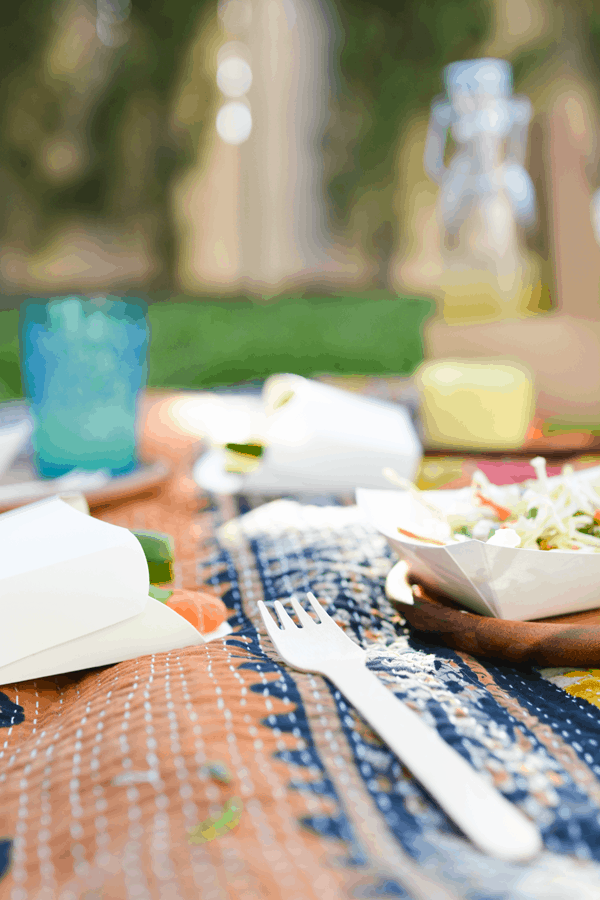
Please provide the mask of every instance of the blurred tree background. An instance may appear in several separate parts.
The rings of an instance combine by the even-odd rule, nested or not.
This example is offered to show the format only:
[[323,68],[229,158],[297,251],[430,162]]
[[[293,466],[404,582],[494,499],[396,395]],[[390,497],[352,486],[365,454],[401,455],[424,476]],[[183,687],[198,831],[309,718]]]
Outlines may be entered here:
[[174,240],[169,185],[178,166],[184,166],[190,157],[189,136],[173,126],[172,107],[182,64],[205,4],[168,0],[135,3],[131,10],[121,1],[122,22],[118,22],[118,0],[103,4],[117,10],[117,21],[103,42],[97,38],[98,5],[67,0],[34,0],[25,4],[8,4],[0,9],[0,111],[1,117],[0,162],[3,184],[2,239],[21,244],[28,250],[35,250],[55,232],[74,219],[120,232],[141,227],[150,237],[153,251],[163,261],[151,286],[169,288],[174,262]]
[[[176,109],[183,82],[189,80],[189,55],[204,30],[216,27],[217,0],[30,0],[26,3],[8,3],[0,9],[0,174],[0,240],[32,252],[73,219],[120,234],[143,233],[158,264],[148,278],[147,289],[172,291],[175,286],[176,242],[170,188],[175,177],[202,151],[207,124],[211,126],[217,87],[201,66],[193,73],[193,97],[186,95],[187,110]],[[377,258],[392,240],[396,227],[392,198],[398,148],[406,124],[442,90],[441,69],[450,62],[479,55],[509,0],[331,0],[340,33],[335,39],[331,117],[324,139],[331,218],[339,232],[351,227],[353,210],[364,206],[367,220],[358,225],[369,251]],[[572,50],[596,82],[600,76],[600,4],[595,0],[569,0],[558,5],[550,0],[535,0],[545,16],[560,19],[560,48],[552,29],[541,28],[538,41],[516,41],[506,56],[514,65],[516,89],[558,53]],[[103,9],[109,13],[104,36],[96,26]]]
[[[99,0],[99,4],[75,0],[29,0],[24,4],[8,4],[0,9],[0,174],[2,193],[0,240],[32,252],[73,219],[120,233],[142,228],[159,263],[148,283],[149,290],[173,290],[176,242],[169,187],[178,171],[190,164],[199,147],[217,88],[203,72],[195,73],[196,108],[179,119],[174,110],[191,47],[203,28],[216,18],[216,0]],[[377,192],[379,214],[374,213],[368,226],[375,256],[385,244],[392,221],[391,198],[396,146],[406,119],[441,90],[440,70],[447,63],[474,55],[490,28],[490,6],[483,0],[334,0],[341,32],[338,38],[337,83],[333,85],[334,108],[325,138],[332,220],[341,231],[349,222],[353,205],[372,190]],[[102,8],[112,10],[112,27],[99,41],[96,26]]]
[[[220,40],[216,0],[30,0],[0,7],[0,282],[6,294],[16,295],[15,253],[34,254],[71,226],[95,234],[100,245],[115,238],[152,259],[148,272],[121,277],[119,291],[144,289],[152,300],[177,300],[177,227],[172,190],[177,177],[207,152],[218,94],[216,82],[201,59],[210,41]],[[536,73],[549,72],[559,56],[597,82],[600,78],[600,3],[596,0],[389,0],[329,0],[338,33],[332,37],[330,117],[323,140],[330,218],[334,231],[357,240],[373,259],[387,259],[403,225],[393,207],[399,151],[415,116],[427,114],[432,98],[442,90],[441,69],[453,61],[495,52],[513,62],[516,90],[529,85]],[[214,345],[236,356],[228,373],[215,356],[203,375],[192,376],[194,354],[190,349],[178,370],[172,362],[156,363],[156,382],[198,385],[240,374],[251,377],[273,365],[298,368],[303,351],[316,340],[312,326],[315,304],[308,303],[304,314],[276,310],[244,320],[257,339],[224,349],[225,318],[217,297],[212,310],[184,329],[180,312],[160,318],[161,342],[172,353],[175,336],[194,335],[196,359]],[[342,295],[337,310],[328,305],[326,333],[346,334],[344,346],[336,340],[315,350],[324,370],[409,373],[420,360],[419,328],[430,307],[409,300],[396,308],[398,327],[391,327],[391,308],[380,304],[381,328],[374,321],[373,295],[357,296],[347,316]],[[6,318],[0,325],[0,376],[13,394],[15,337]],[[510,22],[528,9],[543,19],[533,37],[519,38]],[[502,28],[508,37],[502,45],[494,37]],[[359,348],[361,334],[371,335],[365,347]],[[400,349],[402,329],[411,331]],[[343,325],[351,320],[353,335]]]

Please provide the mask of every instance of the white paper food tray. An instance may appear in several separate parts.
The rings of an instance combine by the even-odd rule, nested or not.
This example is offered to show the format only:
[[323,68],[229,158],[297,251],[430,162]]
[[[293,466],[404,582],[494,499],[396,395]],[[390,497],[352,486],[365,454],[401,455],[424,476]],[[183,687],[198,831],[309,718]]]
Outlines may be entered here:
[[[589,554],[574,550],[548,552],[541,550],[503,547],[473,540],[439,546],[427,545],[399,534],[398,527],[433,538],[431,515],[406,491],[356,489],[356,499],[366,518],[386,538],[393,549],[409,563],[411,573],[428,586],[448,596],[477,613],[511,620],[526,621],[592,609],[600,606],[600,553]],[[457,490],[426,491],[426,498],[448,514],[469,499],[470,487]],[[600,480],[600,466],[574,473],[577,479]]]

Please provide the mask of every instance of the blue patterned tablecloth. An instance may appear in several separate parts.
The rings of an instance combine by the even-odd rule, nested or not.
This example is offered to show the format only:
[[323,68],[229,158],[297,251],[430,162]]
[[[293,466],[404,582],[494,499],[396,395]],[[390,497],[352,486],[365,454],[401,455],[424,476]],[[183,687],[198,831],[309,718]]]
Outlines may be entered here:
[[[393,618],[395,613],[384,593],[384,579],[394,560],[385,540],[363,521],[356,507],[307,505],[283,499],[257,507],[220,528],[209,583],[231,582],[226,598],[236,610],[236,635],[227,641],[252,657],[244,666],[269,677],[269,694],[295,698],[292,716],[266,718],[273,729],[293,730],[306,744],[306,750],[282,756],[290,762],[290,786],[311,795],[328,796],[335,810],[329,815],[306,815],[303,824],[322,835],[324,848],[328,839],[340,838],[346,843],[349,865],[367,865],[375,875],[360,897],[458,897],[470,900],[564,900],[600,897],[600,695],[598,673],[516,667],[477,659],[424,639]],[[268,603],[313,590],[340,624],[368,650],[369,665],[397,696],[415,709],[478,770],[540,825],[546,852],[529,865],[509,865],[487,858],[474,849],[330,684],[318,676],[303,676],[282,663],[266,637],[255,609],[259,596]],[[335,712],[335,727],[319,718],[316,695],[328,697],[328,710]],[[315,774],[294,785],[293,772],[299,765]],[[330,744],[332,733],[344,744],[342,767],[336,760],[339,749]]]
[[[475,659],[420,637],[399,620],[384,593],[384,579],[394,560],[385,540],[362,520],[356,507],[326,498],[306,503],[291,498],[260,504],[261,498],[215,498],[190,514],[194,543],[189,555],[198,585],[218,591],[229,608],[233,634],[222,641],[58,678],[2,687],[0,698],[0,876],[0,900],[322,900],[597,900],[600,896],[600,673],[522,668]],[[539,824],[545,852],[526,866],[502,863],[476,850],[329,682],[319,676],[296,672],[281,662],[264,631],[256,602],[300,596],[312,589],[343,628],[368,650],[369,666],[397,696],[413,708],[488,779]],[[156,528],[170,514],[168,497],[126,505],[104,517],[119,524]],[[227,828],[209,824],[223,820],[223,811],[242,810]]]

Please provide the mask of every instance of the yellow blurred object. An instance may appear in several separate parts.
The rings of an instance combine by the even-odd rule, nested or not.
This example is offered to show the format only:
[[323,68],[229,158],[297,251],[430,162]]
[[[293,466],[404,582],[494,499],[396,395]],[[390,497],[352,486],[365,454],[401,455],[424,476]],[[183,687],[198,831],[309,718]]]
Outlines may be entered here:
[[415,485],[420,490],[435,490],[439,489],[463,476],[463,466],[464,460],[460,457],[442,457],[424,458],[415,479]]
[[533,380],[531,374],[517,366],[484,361],[478,362],[451,359],[423,364],[415,377],[421,394],[422,419],[427,445],[431,447],[462,448],[489,450],[517,449],[523,444],[534,410]]
[[441,304],[441,315],[447,324],[452,325],[528,317],[538,315],[549,309],[551,304],[548,287],[543,284],[541,266],[532,256],[525,264],[517,268],[507,284],[501,284],[494,272],[465,265],[448,267],[442,276],[437,294]]

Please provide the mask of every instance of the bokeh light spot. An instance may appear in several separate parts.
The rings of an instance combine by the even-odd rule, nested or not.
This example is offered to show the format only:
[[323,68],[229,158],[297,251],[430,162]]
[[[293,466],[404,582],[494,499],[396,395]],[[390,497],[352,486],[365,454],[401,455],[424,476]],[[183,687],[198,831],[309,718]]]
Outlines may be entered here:
[[246,61],[239,57],[234,56],[224,60],[219,64],[217,72],[217,83],[219,88],[225,96],[235,98],[242,96],[248,91],[252,83],[252,72],[250,66]]
[[217,115],[216,124],[217,131],[222,140],[228,144],[237,145],[246,141],[251,133],[252,125],[252,117],[249,107],[243,103],[238,101],[234,101],[225,104],[219,111]]

